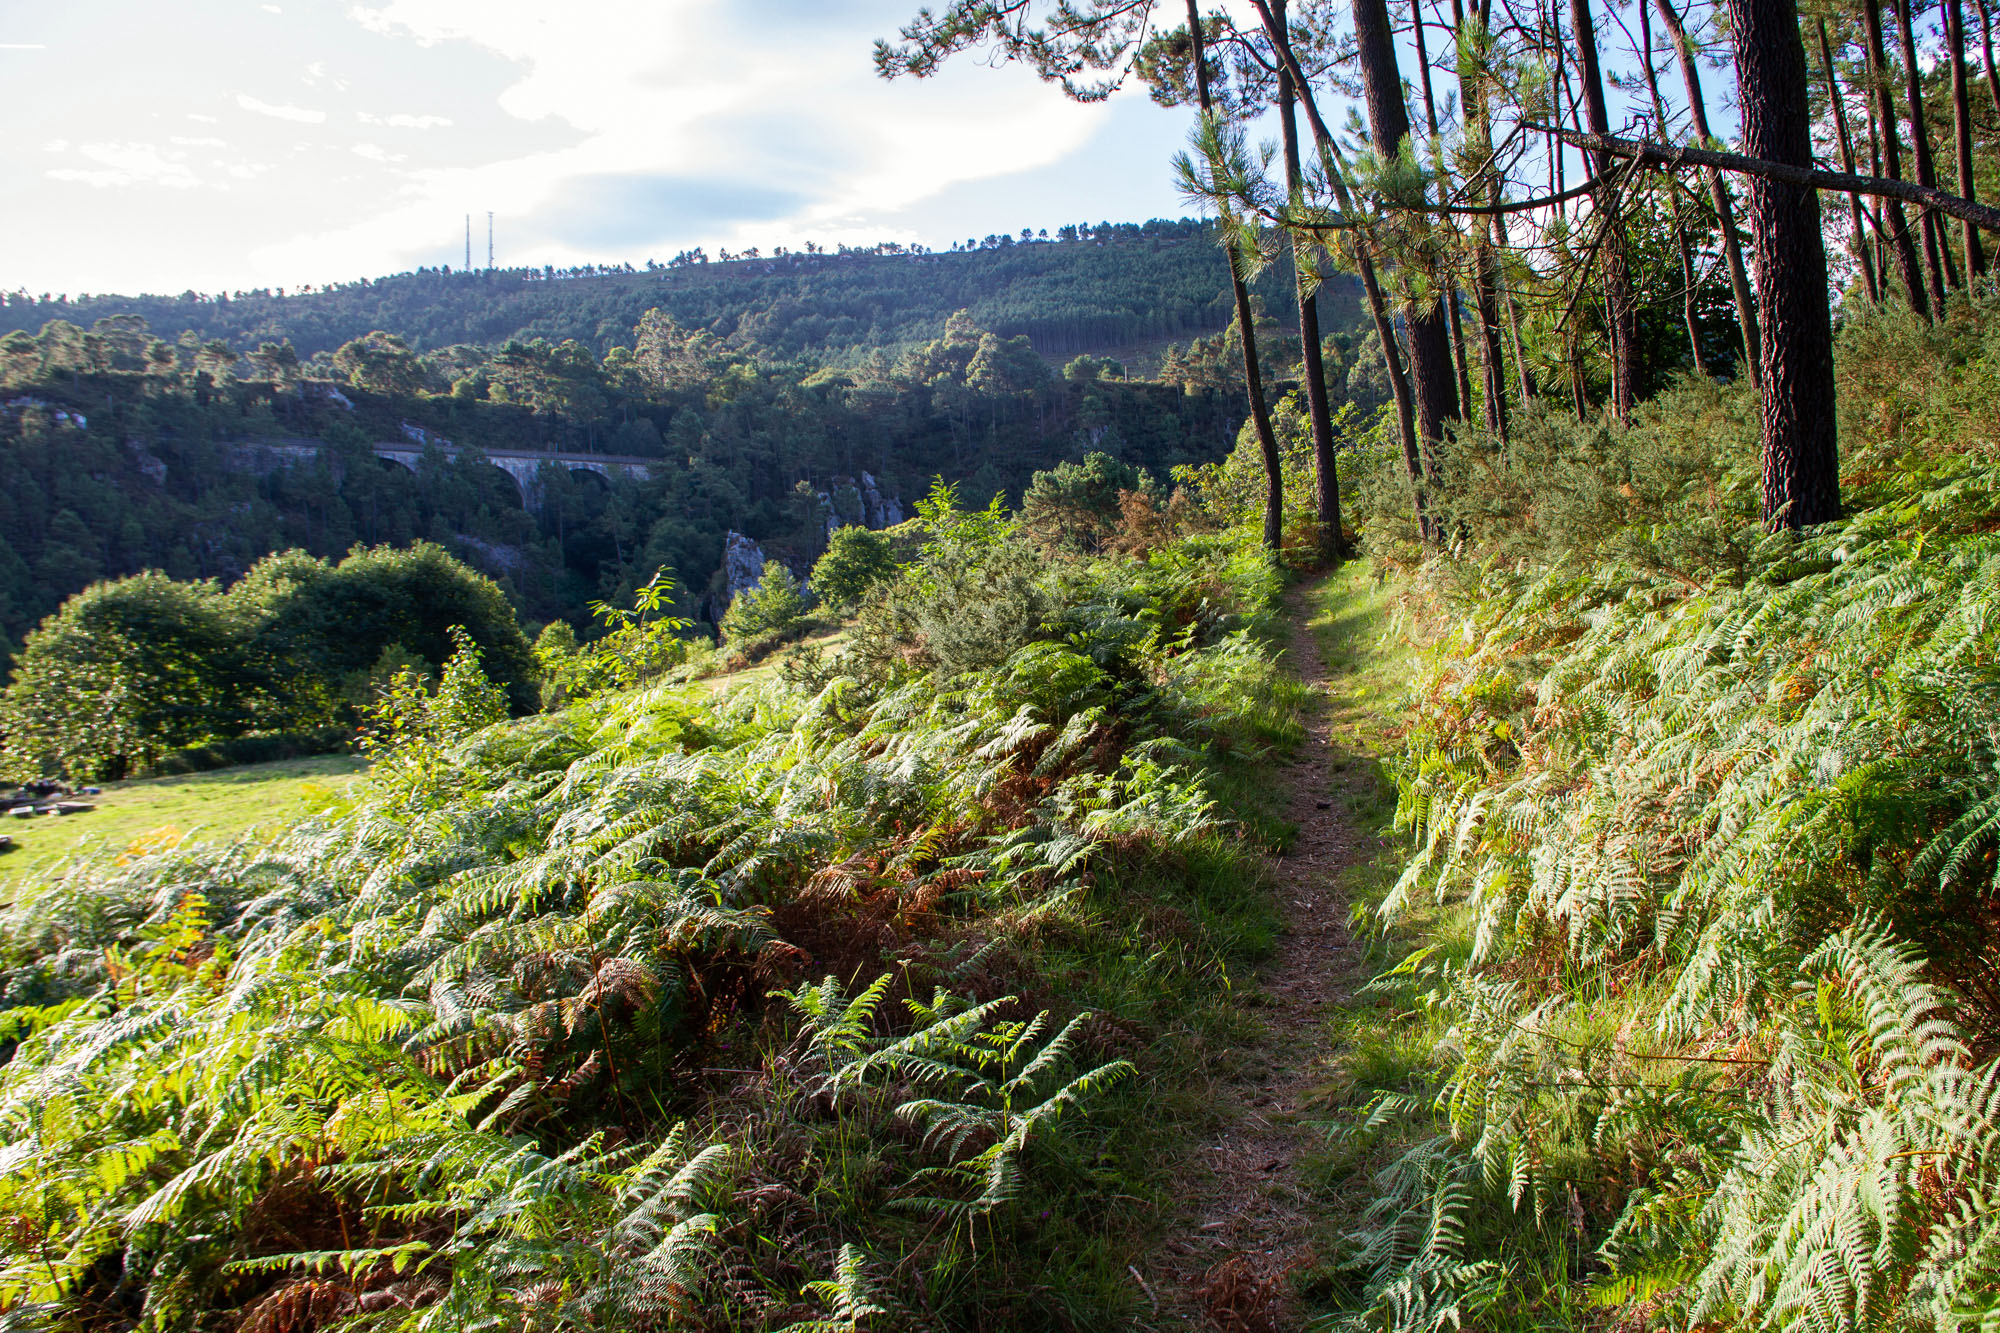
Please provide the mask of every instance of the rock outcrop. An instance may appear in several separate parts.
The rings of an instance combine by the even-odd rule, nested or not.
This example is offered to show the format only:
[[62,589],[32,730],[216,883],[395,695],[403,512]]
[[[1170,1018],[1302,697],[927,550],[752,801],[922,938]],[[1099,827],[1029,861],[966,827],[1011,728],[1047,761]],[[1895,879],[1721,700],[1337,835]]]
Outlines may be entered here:
[[721,603],[724,608],[744,589],[757,586],[760,581],[765,558],[764,552],[759,544],[741,533],[731,530],[726,535],[721,573],[722,577]]

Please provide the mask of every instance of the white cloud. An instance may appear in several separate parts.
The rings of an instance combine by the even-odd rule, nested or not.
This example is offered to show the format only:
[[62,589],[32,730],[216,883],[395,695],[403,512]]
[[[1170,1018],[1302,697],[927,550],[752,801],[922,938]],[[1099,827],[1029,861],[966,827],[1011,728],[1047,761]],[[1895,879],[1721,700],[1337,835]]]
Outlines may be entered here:
[[47,49],[46,44],[40,43],[0,43],[0,50],[38,51]]
[[67,139],[58,138],[48,141],[44,146],[44,151],[52,153],[63,153],[69,151],[71,144]]
[[361,111],[357,116],[358,120],[365,124],[398,128],[427,129],[453,126],[454,122],[451,118],[433,114],[415,115],[404,113],[391,114],[385,117]]
[[[13,136],[0,136],[0,168],[40,184],[49,204],[0,211],[0,251],[20,280],[156,287],[280,284],[390,272],[448,258],[466,212],[496,211],[501,262],[537,264],[671,256],[678,249],[896,240],[945,246],[954,236],[1079,219],[1178,212],[1165,161],[1185,137],[1186,119],[1128,91],[1105,106],[1077,106],[1024,70],[956,61],[932,79],[885,84],[873,75],[868,48],[914,13],[914,0],[757,0],[394,0],[342,0],[332,5],[281,4],[287,23],[247,32],[215,6],[193,6],[189,19],[129,43],[88,79],[47,74],[18,100],[31,109]],[[76,185],[152,184],[178,191],[151,219],[161,242],[142,253],[104,244],[117,230],[107,210],[77,203]],[[314,102],[296,104],[273,80],[270,101],[228,88],[244,68],[291,69]],[[139,27],[143,0],[97,0],[114,31]],[[114,159],[80,155],[74,144],[115,147]],[[60,135],[63,157],[36,151]]]
[[52,179],[89,185],[97,189],[149,184],[175,189],[188,189],[200,185],[200,180],[182,159],[184,154],[163,152],[154,145],[136,143],[98,142],[82,145],[78,151],[86,159],[99,164],[96,169],[68,168],[52,170],[46,173]]
[[[542,0],[379,0],[347,12],[366,31],[425,44],[469,42],[520,66],[520,78],[500,95],[500,107],[520,120],[567,124],[585,136],[572,147],[478,165],[412,170],[402,205],[352,226],[271,246],[256,258],[286,269],[332,253],[363,256],[439,230],[468,204],[499,211],[503,226],[560,205],[576,186],[606,177],[704,181],[759,181],[797,197],[784,216],[718,217],[696,234],[663,222],[650,239],[630,239],[616,247],[634,255],[699,243],[732,246],[920,238],[885,216],[969,182],[1033,171],[1078,153],[1105,123],[1105,108],[1074,105],[1024,70],[954,65],[934,79],[886,84],[873,75],[868,48],[878,26],[849,17],[814,17],[783,25],[729,0],[573,0],[558,13]],[[558,236],[538,238],[536,260],[560,264],[608,257],[604,242]],[[362,123],[417,128],[445,118],[361,114]],[[878,35],[889,35],[907,6],[874,4],[883,14]]]
[[235,99],[238,106],[254,113],[284,120],[314,124],[323,123],[327,118],[325,111],[303,108],[288,104],[270,104],[240,92]]

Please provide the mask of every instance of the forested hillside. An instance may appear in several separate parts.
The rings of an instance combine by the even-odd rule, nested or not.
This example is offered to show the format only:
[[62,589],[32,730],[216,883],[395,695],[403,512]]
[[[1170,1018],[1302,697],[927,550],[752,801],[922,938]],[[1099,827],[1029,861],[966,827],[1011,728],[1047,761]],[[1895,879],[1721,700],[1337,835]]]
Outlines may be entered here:
[[[1154,222],[949,254],[817,254],[678,265],[648,274],[421,273],[307,295],[172,301],[102,298],[76,306],[10,302],[10,318],[48,320],[0,341],[0,656],[61,601],[96,579],[158,568],[179,579],[238,576],[262,555],[291,547],[336,557],[355,544],[439,542],[494,576],[529,619],[585,622],[591,598],[628,594],[662,565],[680,573],[691,615],[718,618],[725,535],[736,530],[803,571],[822,550],[829,522],[869,521],[862,491],[903,507],[942,474],[979,496],[1019,493],[1036,469],[1095,448],[1156,473],[1220,457],[1242,412],[1242,373],[1228,346],[1227,270],[1211,226]],[[1337,282],[1322,295],[1330,356],[1368,406],[1385,394],[1378,367],[1351,330],[1354,309]],[[652,460],[649,478],[554,466],[524,482],[487,465],[479,450],[612,454]],[[1268,376],[1296,378],[1300,341],[1277,335],[1262,350]],[[371,444],[416,446],[435,437],[444,448],[402,468],[376,461]],[[1101,351],[1147,343],[1155,378],[1143,379]],[[1267,276],[1267,321],[1284,312],[1290,276],[1280,265]]]
[[[1004,341],[959,316],[936,341],[841,372],[758,358],[649,314],[635,341],[600,361],[578,345],[537,342],[423,358],[380,334],[343,347],[318,381],[270,347],[243,360],[221,343],[169,346],[130,320],[86,335],[64,324],[4,345],[12,368],[0,423],[0,634],[15,639],[91,580],[158,568],[179,579],[237,576],[264,554],[292,547],[336,557],[353,545],[435,540],[497,577],[529,618],[585,620],[588,600],[628,593],[663,565],[682,574],[690,614],[712,620],[721,613],[707,600],[731,529],[804,570],[823,548],[830,521],[869,522],[863,487],[904,511],[938,473],[963,480],[970,494],[1018,493],[1038,467],[1097,448],[1165,477],[1174,466],[1212,461],[1228,447],[1243,401],[1219,342],[1187,361],[1181,382],[1124,381],[1086,357],[1059,374],[1019,338]],[[484,460],[481,449],[609,454],[642,459],[650,477],[607,476],[552,463],[520,482]],[[444,441],[403,466],[376,458],[378,441],[419,453],[429,439]]]
[[[934,340],[959,310],[1002,337],[1024,336],[1051,361],[1128,348],[1150,349],[1221,330],[1231,321],[1226,270],[1211,223],[1159,220],[1064,227],[1057,236],[989,236],[977,247],[938,252],[887,245],[867,249],[711,256],[696,250],[663,265],[459,271],[435,269],[290,293],[266,290],[171,297],[0,293],[0,329],[33,331],[57,318],[85,326],[105,317],[135,313],[168,337],[185,330],[247,349],[262,341],[288,341],[307,359],[377,329],[400,335],[420,351],[464,344],[497,346],[511,340],[576,341],[600,356],[624,342],[647,309],[661,309],[685,327],[730,337],[738,348],[780,359],[844,365]],[[1275,271],[1257,286],[1272,319],[1291,323],[1294,299],[1288,275]],[[1352,279],[1335,277],[1327,294],[1334,328],[1352,324],[1357,292]]]

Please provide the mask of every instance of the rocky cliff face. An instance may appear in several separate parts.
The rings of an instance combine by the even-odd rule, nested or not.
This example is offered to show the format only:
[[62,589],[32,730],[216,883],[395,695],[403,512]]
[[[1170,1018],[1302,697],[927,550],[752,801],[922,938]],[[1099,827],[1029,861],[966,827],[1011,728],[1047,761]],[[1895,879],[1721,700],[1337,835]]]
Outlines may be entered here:
[[721,592],[721,604],[724,608],[743,589],[757,586],[760,580],[765,556],[759,544],[741,533],[731,530],[726,534],[722,568],[723,586]]
[[[876,530],[902,523],[904,515],[900,497],[883,495],[875,477],[864,471],[857,482],[838,477],[832,490],[817,493],[829,537],[842,526],[863,526]],[[705,610],[709,618],[718,622],[736,596],[745,589],[758,586],[766,556],[760,544],[743,534],[732,530],[726,533],[722,564]],[[805,571],[797,571],[803,581]]]
[[862,526],[876,530],[895,525],[904,521],[900,497],[884,497],[873,474],[863,471],[858,482],[837,476],[831,489],[818,494],[828,536],[843,526]]
[[864,470],[861,474],[859,488],[866,517],[866,526],[877,530],[899,524],[904,520],[900,497],[883,497],[873,476]]

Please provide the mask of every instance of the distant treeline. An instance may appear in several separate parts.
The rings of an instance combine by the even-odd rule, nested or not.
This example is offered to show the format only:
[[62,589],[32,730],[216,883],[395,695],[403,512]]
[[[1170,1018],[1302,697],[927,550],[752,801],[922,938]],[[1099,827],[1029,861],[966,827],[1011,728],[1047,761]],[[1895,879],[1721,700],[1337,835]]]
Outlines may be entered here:
[[[419,355],[392,334],[372,333],[307,363],[286,343],[240,349],[190,332],[169,343],[129,314],[84,329],[62,321],[0,339],[0,650],[93,581],[158,569],[177,579],[235,578],[268,553],[293,548],[335,558],[353,546],[434,541],[497,579],[526,620],[586,622],[591,599],[621,600],[664,565],[689,589],[682,612],[713,619],[726,533],[739,530],[799,571],[823,551],[830,522],[865,522],[866,473],[882,498],[914,499],[940,474],[962,482],[967,497],[1018,496],[1036,469],[1095,450],[1164,477],[1175,464],[1211,462],[1227,452],[1246,411],[1230,337],[1221,334],[1176,347],[1167,358],[1173,381],[1127,381],[1113,361],[1084,355],[1055,370],[1023,337],[1002,338],[961,313],[932,341],[844,368],[762,359],[655,310],[603,359],[579,343],[537,340]],[[545,466],[523,486],[483,456],[484,449],[608,452],[657,460],[644,481]],[[1366,394],[1374,363],[1341,334],[1328,350],[1357,364],[1350,381]],[[413,470],[376,457],[378,441],[415,449],[430,440]]]
[[[838,365],[936,340],[959,309],[1001,337],[1023,336],[1051,360],[1138,344],[1158,344],[1222,330],[1232,319],[1226,263],[1211,223],[1158,219],[1144,223],[1070,226],[1049,235],[990,235],[971,248],[932,253],[896,245],[826,251],[708,255],[690,250],[663,264],[454,271],[447,267],[318,288],[159,296],[0,293],[0,330],[35,330],[55,318],[87,326],[104,317],[136,313],[156,329],[181,330],[240,346],[288,339],[304,358],[326,353],[375,329],[393,331],[421,350],[522,340],[576,341],[601,356],[624,341],[646,310],[659,308],[685,327],[728,337],[744,351]],[[1294,326],[1297,308],[1288,264],[1280,262],[1254,284],[1269,319]],[[1354,323],[1358,288],[1346,276],[1334,276],[1322,301],[1330,328]]]

